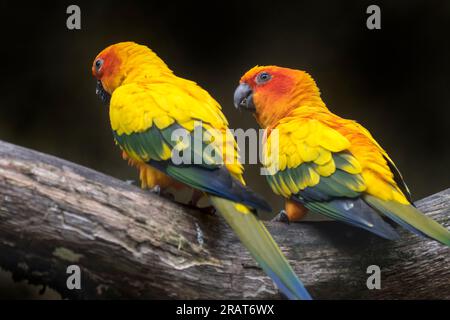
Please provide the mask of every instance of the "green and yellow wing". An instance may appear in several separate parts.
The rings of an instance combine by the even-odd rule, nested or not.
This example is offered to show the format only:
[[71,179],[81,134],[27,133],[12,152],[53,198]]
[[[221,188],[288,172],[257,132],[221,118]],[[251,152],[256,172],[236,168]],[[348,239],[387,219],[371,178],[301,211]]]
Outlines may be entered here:
[[[217,143],[211,137],[224,136],[223,128],[226,124],[221,116],[212,115],[215,108],[202,105],[198,106],[198,101],[178,87],[164,84],[161,88],[147,85],[131,84],[118,88],[112,96],[110,106],[110,115],[114,138],[124,151],[132,158],[147,163],[160,170],[169,176],[187,185],[204,192],[251,206],[256,209],[270,211],[270,207],[265,200],[244,186],[242,176],[242,166],[237,159],[238,153],[234,139],[227,138]],[[175,163],[172,158],[174,151],[179,156],[187,153],[191,155],[188,162]],[[222,153],[226,150],[235,150],[235,156],[230,163],[226,163]],[[211,148],[210,152],[203,152],[207,147]],[[185,103],[190,103],[192,107],[186,108]],[[194,130],[199,130],[199,134],[195,134]],[[182,136],[188,139],[178,139]]]
[[279,157],[272,157],[270,153],[273,141],[272,133],[267,142],[267,148],[268,152],[266,166],[278,167],[278,171],[267,177],[269,184],[274,192],[283,196],[299,202],[312,211],[320,213],[333,219],[366,229],[388,239],[394,239],[398,237],[394,229],[380,217],[378,213],[363,201],[361,197],[366,189],[365,182],[362,175],[362,168],[359,162],[348,150],[351,142],[337,131],[316,120],[310,120],[302,123],[291,121],[278,126]]
[[[398,235],[391,225],[385,222],[380,215],[386,216],[414,233],[430,237],[448,245],[450,241],[449,231],[408,203],[409,191],[400,173],[386,153],[370,135],[367,130],[360,132],[361,126],[351,123],[355,131],[350,131],[346,128],[348,136],[355,138],[352,142],[338,131],[317,120],[310,120],[301,122],[291,121],[279,125],[279,159],[267,162],[269,166],[276,164],[280,170],[266,177],[274,192],[288,198],[296,200],[309,209],[327,216],[365,229],[387,239],[397,239]],[[355,152],[367,161],[363,163],[355,156]],[[381,191],[379,196],[371,190]],[[272,142],[268,139],[268,151]],[[369,183],[377,184],[374,189]],[[372,163],[366,159],[375,159]],[[402,193],[401,189],[405,190],[406,196]],[[360,139],[367,136],[371,139]],[[266,158],[271,159],[269,152]],[[392,194],[392,198],[385,197]]]

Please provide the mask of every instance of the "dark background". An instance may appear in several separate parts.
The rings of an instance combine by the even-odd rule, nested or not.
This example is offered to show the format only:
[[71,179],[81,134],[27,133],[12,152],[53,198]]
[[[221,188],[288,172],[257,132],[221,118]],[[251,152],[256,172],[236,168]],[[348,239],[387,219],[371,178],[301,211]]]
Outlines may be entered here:
[[[312,74],[322,91],[322,97],[332,111],[344,117],[355,119],[367,127],[389,153],[403,173],[416,200],[450,186],[450,150],[449,145],[450,107],[450,1],[318,1],[272,2],[248,1],[200,2],[109,1],[26,3],[15,1],[0,1],[0,28],[1,41],[0,58],[0,139],[62,157],[123,179],[137,179],[137,173],[123,161],[112,140],[107,110],[95,95],[95,83],[90,70],[93,59],[100,50],[115,42],[132,40],[149,46],[180,76],[194,80],[211,93],[222,105],[231,127],[257,127],[251,114],[237,113],[232,106],[232,94],[241,75],[255,65],[273,64],[306,70]],[[281,208],[281,201],[271,193],[255,165],[246,167],[248,184],[267,197],[277,211]],[[81,6],[82,30],[69,31],[66,27],[66,9],[71,3]],[[370,3],[381,6],[382,30],[366,29],[366,9]]]

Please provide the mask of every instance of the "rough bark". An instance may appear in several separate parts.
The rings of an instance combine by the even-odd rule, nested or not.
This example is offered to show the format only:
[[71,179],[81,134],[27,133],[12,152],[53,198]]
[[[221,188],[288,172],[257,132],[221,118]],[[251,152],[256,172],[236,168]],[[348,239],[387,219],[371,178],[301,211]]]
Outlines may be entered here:
[[[208,215],[185,207],[98,172],[60,159],[0,141],[0,267],[13,272],[15,279],[28,279],[31,283],[50,286],[67,298],[110,298],[242,299],[249,298],[264,299],[281,298],[272,282],[256,264],[221,217]],[[421,238],[401,230],[402,240],[394,242],[386,241],[361,230],[333,222],[287,224],[267,221],[268,228],[315,299],[359,298],[382,299],[450,299],[450,249],[431,240]],[[418,202],[418,207],[444,225],[449,226],[450,188]],[[66,285],[68,265],[79,265],[82,272],[82,290],[68,290]],[[381,267],[381,290],[369,290],[366,285],[367,269],[371,264]]]

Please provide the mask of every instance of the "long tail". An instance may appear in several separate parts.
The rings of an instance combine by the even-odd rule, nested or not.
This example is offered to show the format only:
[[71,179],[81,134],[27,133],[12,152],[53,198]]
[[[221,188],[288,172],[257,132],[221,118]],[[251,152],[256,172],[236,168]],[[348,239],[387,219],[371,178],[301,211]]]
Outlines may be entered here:
[[369,205],[408,230],[416,234],[434,239],[450,247],[450,232],[444,227],[432,219],[421,212],[413,206],[408,204],[408,205],[403,204],[392,201],[385,201],[369,195],[365,195],[364,199]]
[[261,221],[245,206],[222,198],[210,195],[210,199],[215,208],[219,211],[238,236],[241,241],[266,273],[272,278],[282,293],[290,299],[298,299],[311,300],[311,297],[301,282],[297,277],[293,270],[277,245]]

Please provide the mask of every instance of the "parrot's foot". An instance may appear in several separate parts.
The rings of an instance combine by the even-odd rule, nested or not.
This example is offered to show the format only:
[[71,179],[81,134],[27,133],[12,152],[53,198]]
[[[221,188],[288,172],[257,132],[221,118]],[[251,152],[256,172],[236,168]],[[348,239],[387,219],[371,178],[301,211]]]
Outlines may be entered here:
[[192,209],[194,209],[202,212],[208,215],[214,215],[216,211],[216,209],[212,206],[203,207],[199,207],[198,204],[201,199],[204,195],[204,193],[198,190],[194,189],[192,195],[191,199],[186,206]]
[[195,205],[191,204],[191,202],[187,203],[189,204],[184,204],[184,206],[190,209],[193,209],[201,212],[208,215],[215,215],[216,211],[215,207],[211,206],[203,207],[199,207]]
[[198,207],[198,203],[200,200],[204,195],[204,193],[198,190],[194,189],[192,194],[191,199],[188,203],[188,205],[194,207]]
[[155,185],[154,187],[148,189],[150,192],[157,195],[165,198],[169,200],[174,201],[175,200],[175,196],[172,194],[163,190],[159,185]]
[[208,215],[215,215],[216,211],[216,208],[213,206],[208,206],[206,207],[198,208],[199,210]]
[[134,180],[125,180],[125,183],[129,185],[134,185],[136,181]]
[[281,222],[285,223],[290,224],[290,221],[288,216],[285,210],[281,210],[278,215],[273,218],[272,221]]
[[161,195],[162,191],[160,186],[159,185],[155,185],[155,186],[149,189],[149,191],[155,194],[160,195]]

